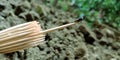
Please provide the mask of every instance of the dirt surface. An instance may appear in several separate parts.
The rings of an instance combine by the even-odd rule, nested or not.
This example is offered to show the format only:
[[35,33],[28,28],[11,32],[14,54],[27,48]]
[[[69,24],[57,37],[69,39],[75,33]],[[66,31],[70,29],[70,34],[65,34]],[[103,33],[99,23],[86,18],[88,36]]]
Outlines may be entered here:
[[[104,24],[99,24],[97,21],[93,22],[93,26],[92,27],[88,27],[88,24],[84,21],[81,23],[77,24],[74,26],[69,27],[62,30],[58,30],[47,34],[45,39],[46,43],[24,50],[22,50],[15,52],[7,54],[0,54],[0,60],[120,60],[120,31],[108,26]],[[0,3],[0,30],[2,30],[10,27],[16,25],[34,20],[37,20],[40,24],[43,29],[43,30],[58,26],[71,22],[75,20],[75,15],[71,13],[62,11],[54,8],[53,7],[49,7],[45,5],[40,1],[34,0],[22,1],[24,0],[1,0]]]

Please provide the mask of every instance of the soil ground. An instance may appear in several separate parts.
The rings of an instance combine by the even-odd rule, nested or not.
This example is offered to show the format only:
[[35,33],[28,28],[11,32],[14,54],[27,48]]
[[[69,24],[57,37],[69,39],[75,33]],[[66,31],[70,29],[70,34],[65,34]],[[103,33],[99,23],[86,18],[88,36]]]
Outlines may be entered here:
[[[116,29],[104,24],[99,24],[97,21],[93,22],[93,26],[92,27],[88,27],[88,25],[84,20],[83,22],[70,27],[66,28],[62,30],[59,30],[46,34],[46,38],[45,39],[46,43],[33,47],[15,52],[7,54],[0,54],[0,60],[120,60],[120,30],[116,30]],[[37,20],[40,24],[43,29],[43,30],[51,28],[65,24],[71,22],[75,20],[75,14],[69,12],[65,12],[52,7],[49,7],[43,4],[42,1],[39,1],[39,2],[35,0],[36,1],[25,0],[27,1],[19,0],[1,0],[0,3],[0,30],[2,30],[13,26],[16,25],[34,20]]]

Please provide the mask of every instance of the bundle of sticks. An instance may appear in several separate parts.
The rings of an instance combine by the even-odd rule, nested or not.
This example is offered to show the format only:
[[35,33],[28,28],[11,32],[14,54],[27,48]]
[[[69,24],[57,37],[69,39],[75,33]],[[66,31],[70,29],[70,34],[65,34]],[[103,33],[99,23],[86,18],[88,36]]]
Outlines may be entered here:
[[78,19],[78,20],[72,23],[67,24],[53,28],[45,30],[42,30],[40,24],[39,25],[37,21],[33,21],[29,22],[14,26],[4,30],[0,31],[0,53],[8,53],[17,51],[31,47],[36,46],[44,42],[45,38],[45,34],[47,33],[55,30],[64,28],[75,24],[79,22],[77,21],[81,21],[81,19]]

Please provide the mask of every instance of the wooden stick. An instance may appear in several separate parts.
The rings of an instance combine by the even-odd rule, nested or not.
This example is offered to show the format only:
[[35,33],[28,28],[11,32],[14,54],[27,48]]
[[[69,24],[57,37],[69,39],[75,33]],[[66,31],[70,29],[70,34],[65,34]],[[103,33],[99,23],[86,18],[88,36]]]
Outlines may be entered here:
[[30,22],[22,24],[17,25],[7,29],[0,31],[0,35],[2,33],[4,33],[11,30],[15,30],[17,28],[23,27],[31,23],[35,22],[37,21],[34,21]]
[[66,27],[68,27],[74,25],[80,21],[82,20],[77,20],[72,23],[67,24],[53,28],[41,31],[40,34],[44,34],[55,30],[62,29]]
[[[44,41],[44,37],[46,33],[56,30],[65,28],[66,27],[74,25],[80,21],[82,20],[80,19],[78,19],[78,20],[72,23],[67,24],[53,28],[41,31],[43,30],[39,29],[41,27],[37,24],[39,23],[35,21],[22,24],[15,26],[11,28],[5,29],[7,30],[0,31],[0,37],[1,35],[0,40],[0,44],[1,42],[0,49],[0,53],[8,53],[16,51],[30,47],[35,46],[42,43]],[[7,34],[9,35],[6,35]]]
[[[29,44],[34,43],[34,42],[43,40],[45,37],[40,37],[42,38],[36,38],[28,40],[26,40],[23,42],[18,43],[7,46],[2,47],[1,46],[0,51],[2,50],[6,50],[20,46],[23,46],[25,44]],[[38,40],[37,41],[37,39],[38,39]]]
[[[33,43],[26,44],[12,48],[3,50],[0,51],[0,53],[8,53],[20,50],[25,49],[30,47],[35,46],[39,44],[43,44],[41,43],[45,40],[43,39],[40,40],[38,39],[35,40],[33,40]],[[38,40],[39,41],[35,41],[37,40]]]
[[3,33],[3,36],[0,36],[0,41],[5,40],[8,38],[10,39],[10,37],[14,36],[15,37],[20,34],[28,32],[31,33],[29,32],[33,33],[31,31],[34,29],[32,28],[25,30],[21,31],[23,30],[20,31],[9,33],[5,35]]
[[2,47],[9,46],[14,44],[18,44],[23,42],[32,40],[33,38],[33,40],[37,38],[41,38],[46,36],[44,35],[36,35],[38,36],[29,37],[23,38],[25,39],[14,40],[10,42],[6,43],[0,45],[0,49],[2,49]]

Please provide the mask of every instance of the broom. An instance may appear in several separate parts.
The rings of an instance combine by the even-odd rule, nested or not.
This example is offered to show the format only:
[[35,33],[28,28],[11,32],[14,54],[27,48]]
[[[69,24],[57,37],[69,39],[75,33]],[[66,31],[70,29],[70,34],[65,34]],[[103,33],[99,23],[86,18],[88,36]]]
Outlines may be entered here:
[[47,33],[55,30],[64,28],[75,24],[79,22],[79,21],[83,21],[82,20],[80,17],[79,19],[75,21],[72,23],[67,24],[53,28],[45,30],[42,30],[40,26],[37,21],[35,21],[29,22],[14,26],[4,30],[0,31],[0,53],[8,53],[17,51],[31,47],[36,46],[44,42],[45,38],[45,34]]

